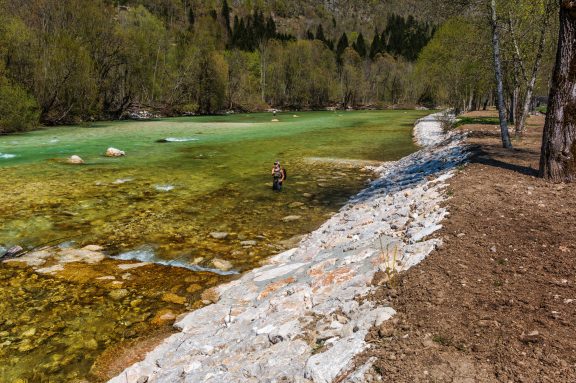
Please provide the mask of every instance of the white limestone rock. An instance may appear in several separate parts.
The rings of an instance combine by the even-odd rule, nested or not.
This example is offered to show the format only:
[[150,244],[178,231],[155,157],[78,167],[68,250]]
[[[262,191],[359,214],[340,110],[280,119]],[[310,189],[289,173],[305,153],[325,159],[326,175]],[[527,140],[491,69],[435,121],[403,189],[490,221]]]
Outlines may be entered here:
[[85,163],[83,159],[79,156],[77,155],[73,155],[67,159],[67,163],[72,164],[83,164]]
[[107,157],[119,157],[124,156],[127,154],[123,151],[112,147],[110,147],[106,150],[105,155]]

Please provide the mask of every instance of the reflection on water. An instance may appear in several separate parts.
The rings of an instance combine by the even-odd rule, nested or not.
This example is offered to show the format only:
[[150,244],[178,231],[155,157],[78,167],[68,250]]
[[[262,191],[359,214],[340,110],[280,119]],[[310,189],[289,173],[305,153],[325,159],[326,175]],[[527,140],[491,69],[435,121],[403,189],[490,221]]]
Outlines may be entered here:
[[[297,243],[290,238],[313,230],[364,186],[371,173],[360,170],[358,161],[304,161],[306,157],[382,161],[393,160],[414,151],[409,128],[400,126],[422,116],[422,112],[349,112],[341,117],[333,113],[302,113],[298,119],[278,114],[279,123],[270,123],[270,114],[171,119],[148,122],[101,123],[91,128],[58,128],[12,137],[0,137],[0,153],[13,153],[17,156],[0,163],[0,246],[20,245],[29,250],[66,243],[77,249],[90,244],[99,244],[110,257],[99,263],[67,263],[51,275],[39,274],[18,263],[0,264],[0,382],[69,382],[78,379],[101,381],[111,374],[101,356],[134,339],[145,340],[147,335],[167,330],[178,314],[210,302],[202,292],[258,265],[271,255]],[[279,158],[290,174],[282,193],[271,193],[270,165]],[[104,151],[111,145],[127,152],[127,157],[103,158]],[[73,154],[81,156],[89,165],[66,165],[65,158]],[[283,220],[287,215],[300,219]]]

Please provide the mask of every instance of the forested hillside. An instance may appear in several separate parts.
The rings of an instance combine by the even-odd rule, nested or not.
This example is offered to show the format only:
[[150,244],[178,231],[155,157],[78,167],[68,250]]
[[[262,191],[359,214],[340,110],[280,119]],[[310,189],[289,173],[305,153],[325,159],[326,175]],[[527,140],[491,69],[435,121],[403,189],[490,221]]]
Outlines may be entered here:
[[[460,13],[439,18],[433,7],[414,1],[373,1],[237,0],[233,1],[219,0],[26,0],[18,1],[0,0],[0,132],[23,130],[39,124],[64,124],[96,119],[117,119],[144,110],[164,115],[209,114],[232,110],[256,111],[272,107],[302,109],[341,107],[445,104],[466,109],[486,103],[493,93],[489,27],[483,13],[467,7],[466,17]],[[510,66],[509,89],[517,101],[522,77],[518,71],[534,59],[529,42],[509,40],[506,65]],[[536,36],[529,28],[531,18],[538,17],[534,9],[525,11],[527,16],[518,16],[517,39]],[[544,65],[550,65],[554,44],[546,43]],[[518,62],[516,51],[527,53],[522,62]],[[509,10],[511,21],[506,28],[515,27]]]
[[[238,2],[175,0],[171,1],[143,0],[127,1],[37,0],[13,2],[5,0],[0,3],[0,76],[3,110],[0,126],[23,130],[39,121],[48,124],[70,123],[88,119],[119,118],[132,108],[144,108],[170,115],[185,113],[214,113],[228,109],[255,110],[270,107],[313,108],[334,105],[396,104],[413,98],[404,82],[414,59],[433,34],[433,25],[409,16],[367,13],[368,8],[328,2],[324,6],[302,1]],[[349,8],[360,9],[381,22],[360,25],[364,28],[348,29],[360,24],[362,17],[347,15]]]

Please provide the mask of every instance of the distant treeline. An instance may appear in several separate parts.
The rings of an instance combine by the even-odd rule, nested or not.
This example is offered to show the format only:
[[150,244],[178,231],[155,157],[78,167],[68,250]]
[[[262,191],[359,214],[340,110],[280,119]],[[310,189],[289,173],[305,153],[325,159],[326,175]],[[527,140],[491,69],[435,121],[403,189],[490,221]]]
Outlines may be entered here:
[[302,109],[331,106],[386,105],[417,102],[425,92],[417,86],[412,73],[413,62],[435,32],[433,27],[412,17],[390,16],[384,29],[375,31],[369,44],[362,33],[339,30],[335,18],[319,24],[303,35],[290,31],[285,19],[281,31],[273,15],[256,8],[248,12],[234,11],[225,0],[215,9],[195,8],[189,0],[162,2],[151,0],[128,1],[34,0],[23,2],[0,0],[0,132],[23,130],[39,124],[64,124],[96,119],[117,119],[136,109],[144,108],[168,115],[188,113],[210,114],[232,109],[250,111],[273,107]]

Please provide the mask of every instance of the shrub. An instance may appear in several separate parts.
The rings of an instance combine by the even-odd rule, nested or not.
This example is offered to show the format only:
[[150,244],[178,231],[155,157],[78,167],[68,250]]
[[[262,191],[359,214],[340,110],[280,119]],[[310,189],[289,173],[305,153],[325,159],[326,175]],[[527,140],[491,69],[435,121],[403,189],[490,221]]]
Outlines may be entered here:
[[39,112],[36,100],[32,97],[22,88],[16,85],[11,84],[8,80],[0,78],[0,134],[9,133],[28,130],[38,125],[39,121]]

